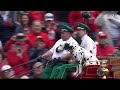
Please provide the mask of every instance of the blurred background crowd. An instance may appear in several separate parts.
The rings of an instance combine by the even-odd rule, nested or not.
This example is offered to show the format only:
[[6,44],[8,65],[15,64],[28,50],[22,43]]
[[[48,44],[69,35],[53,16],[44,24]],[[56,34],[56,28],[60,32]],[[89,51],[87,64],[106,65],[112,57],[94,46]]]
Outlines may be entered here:
[[[108,56],[120,56],[120,18],[119,11],[0,11],[0,71],[4,73],[1,73],[0,78],[10,78],[9,76],[13,75],[11,78],[15,78],[15,77],[32,69],[36,67],[41,66],[40,62],[29,64],[31,65],[24,65],[7,72],[5,70],[15,66],[29,61],[41,55],[50,49],[55,43],[55,42],[61,38],[59,29],[57,27],[58,24],[63,23],[68,23],[71,27],[76,28],[75,24],[76,22],[80,22],[86,24],[90,29],[88,33],[89,36],[96,42],[97,48],[97,57]],[[43,69],[43,67],[38,67],[40,68],[34,69],[32,73],[28,73],[22,76],[22,74],[19,78],[41,78],[40,75]],[[73,36],[80,45],[80,39],[78,35],[77,37],[76,31],[74,31]],[[15,73],[15,76],[13,74]]]

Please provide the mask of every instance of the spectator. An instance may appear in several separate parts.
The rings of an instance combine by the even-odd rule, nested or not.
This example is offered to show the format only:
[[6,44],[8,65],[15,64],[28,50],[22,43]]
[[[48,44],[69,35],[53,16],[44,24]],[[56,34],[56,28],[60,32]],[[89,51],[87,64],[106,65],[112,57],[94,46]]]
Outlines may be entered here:
[[48,37],[50,41],[49,40],[50,44],[50,48],[54,45],[56,41],[56,37],[59,37],[55,35],[57,34],[55,33],[58,33],[57,25],[59,24],[54,20],[54,15],[51,13],[46,13],[44,17],[45,19],[45,29],[47,30],[45,30],[48,35]]
[[0,14],[0,40],[2,41],[3,47],[4,45],[5,44],[7,40],[9,40],[11,36],[15,33],[16,25],[13,21],[12,17],[13,18],[11,15],[11,11],[1,11]]
[[98,36],[98,40],[97,51],[97,56],[101,57],[104,56],[112,56],[114,54],[115,48],[113,46],[109,45],[108,41],[107,40],[107,34],[103,32],[99,32]]
[[31,78],[34,79],[41,79],[41,75],[43,70],[43,66],[41,62],[36,62],[35,64],[34,62],[33,69],[33,74]]
[[119,32],[120,24],[120,15],[116,14],[118,12],[114,11],[104,11],[96,18],[95,23],[101,27],[102,31],[106,32],[108,36],[107,38],[110,43],[110,45],[117,47],[116,46],[118,42],[119,37],[120,39],[120,33],[119,35],[120,31]]
[[[21,41],[17,42],[19,41],[15,42],[15,43],[11,49],[9,50],[8,51],[6,54],[8,62],[11,67],[17,66],[18,65],[29,61],[28,51],[25,49],[24,42],[19,42]],[[29,65],[25,64],[27,65],[23,65],[19,67],[13,69],[15,72],[15,76],[16,76],[23,73],[28,71],[29,69]]]
[[9,39],[11,40],[8,40],[5,44],[4,49],[6,53],[10,48],[11,50],[12,46],[16,43],[14,42],[21,41],[19,42],[24,42],[24,46],[26,46],[25,50],[26,48],[27,50],[31,48],[32,48],[32,44],[31,43],[26,35],[22,33],[17,33],[19,34],[14,35]]
[[87,35],[90,29],[89,27],[84,24],[83,24],[79,22],[78,22],[76,26],[76,30],[77,34],[81,39],[81,43],[80,46],[84,48],[90,52],[95,56],[96,56],[96,45],[94,41]]
[[20,20],[22,15],[25,14],[29,14],[29,11],[15,11],[14,14],[14,21],[16,21],[17,25],[20,25]]
[[36,42],[35,41],[37,37],[38,36],[42,36],[45,42],[45,48],[49,49],[49,44],[50,46],[48,36],[47,34],[42,32],[41,22],[38,20],[36,20],[34,21],[32,27],[33,25],[33,28],[32,33],[31,31],[28,35],[28,37],[30,41],[34,48],[36,46]]
[[10,65],[6,65],[2,66],[0,70],[2,73],[2,79],[14,79],[15,78],[13,69],[12,68]]
[[99,28],[95,23],[94,25],[94,22],[96,18],[99,14],[101,12],[97,11],[71,11],[68,18],[69,20],[69,22],[71,26],[75,26],[77,22],[80,22],[88,26],[89,28],[90,26],[90,29],[88,35],[89,36],[95,41],[96,39],[96,34]]
[[27,35],[30,31],[31,32],[32,29],[31,24],[30,18],[28,14],[22,14],[20,20],[20,24],[21,25],[17,26],[16,31],[16,33],[23,33]]
[[[36,47],[32,48],[29,50],[29,54],[30,60],[32,60],[38,57],[39,56],[43,55],[46,51],[47,53],[47,49],[45,49],[45,45],[44,41],[42,37],[38,36],[36,40]],[[29,64],[31,65],[31,69],[32,69],[33,63]]]

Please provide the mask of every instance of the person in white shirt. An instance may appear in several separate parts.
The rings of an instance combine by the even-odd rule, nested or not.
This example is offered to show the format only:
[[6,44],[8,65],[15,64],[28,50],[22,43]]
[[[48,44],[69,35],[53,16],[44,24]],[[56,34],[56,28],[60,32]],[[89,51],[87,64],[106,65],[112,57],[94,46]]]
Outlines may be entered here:
[[79,22],[77,24],[77,31],[76,29],[77,35],[81,38],[81,42],[80,46],[92,53],[95,57],[96,55],[96,43],[87,35],[87,31],[91,30],[90,29],[89,27]]
[[43,58],[47,58],[48,59],[50,57],[52,57],[52,60],[54,60],[58,63],[54,63],[46,67],[45,68],[42,73],[42,79],[48,79],[52,78],[55,74],[56,72],[56,68],[58,68],[64,64],[65,64],[69,63],[66,61],[69,61],[72,56],[70,52],[66,50],[65,51],[63,46],[63,48],[59,48],[61,43],[65,42],[63,41],[70,42],[71,42],[75,44],[78,44],[76,40],[73,39],[72,34],[74,32],[73,28],[67,25],[63,24],[59,24],[58,27],[61,31],[61,39],[59,39],[51,49],[42,55]]
[[108,38],[107,39],[110,44],[111,45],[115,47],[117,47],[117,44],[120,37],[120,29],[119,31],[120,27],[120,15],[117,14],[118,11],[102,11],[98,16],[95,21],[95,24],[101,27],[101,30],[107,34],[108,36]]

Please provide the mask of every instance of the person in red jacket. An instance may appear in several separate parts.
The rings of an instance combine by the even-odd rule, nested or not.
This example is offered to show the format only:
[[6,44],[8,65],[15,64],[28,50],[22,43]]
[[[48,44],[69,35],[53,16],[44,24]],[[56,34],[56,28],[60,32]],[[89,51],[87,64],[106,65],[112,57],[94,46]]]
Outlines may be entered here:
[[[10,49],[12,50],[8,50],[8,52],[6,54],[7,60],[10,66],[13,67],[18,65],[29,61],[29,58],[27,50],[25,49],[24,42],[16,42],[15,45]],[[30,65],[26,64],[24,65],[23,65],[19,67],[14,68],[12,69],[16,72],[15,73],[16,78],[17,76],[26,72],[29,70],[29,66]],[[28,75],[27,73],[26,75]]]
[[96,33],[100,27],[99,27],[95,24],[94,23],[94,22],[96,18],[99,14],[101,12],[97,11],[71,11],[68,18],[70,20],[68,20],[71,26],[72,24],[73,28],[75,26],[77,22],[80,22],[90,27],[90,29],[88,34],[95,42],[96,38]]
[[99,32],[98,37],[97,51],[97,55],[98,57],[105,56],[112,56],[114,54],[115,50],[115,49],[113,46],[109,45],[108,41],[107,43],[107,34],[103,32]]
[[28,39],[28,38],[25,34],[21,33],[17,33],[19,34],[14,35],[10,38],[11,39],[7,41],[4,46],[4,51],[6,52],[12,48],[12,46],[16,43],[14,42],[21,41],[19,42],[24,42],[24,46],[25,45],[27,50],[31,48],[32,48],[32,44],[31,43]]
[[33,26],[32,24],[33,28],[32,32],[28,34],[28,37],[30,41],[34,48],[36,45],[36,40],[38,36],[42,36],[45,42],[45,48],[49,49],[50,47],[49,48],[50,43],[49,42],[48,35],[46,33],[42,32],[41,22],[39,20],[35,20],[34,22],[33,20]]

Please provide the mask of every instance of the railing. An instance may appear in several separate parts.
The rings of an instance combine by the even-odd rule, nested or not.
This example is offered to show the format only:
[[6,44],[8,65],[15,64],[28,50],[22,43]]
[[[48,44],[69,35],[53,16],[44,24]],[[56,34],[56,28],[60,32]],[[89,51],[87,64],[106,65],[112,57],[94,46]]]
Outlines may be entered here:
[[[107,63],[108,65],[111,65],[113,67],[110,69],[113,72],[113,78],[117,78],[117,79],[120,79],[120,57],[98,57],[99,60],[102,60],[105,59],[109,61]],[[29,64],[33,62],[36,62],[38,58],[40,58],[40,57],[37,58],[30,61],[16,66],[11,69],[16,68],[26,64]],[[22,74],[17,76],[18,77],[22,76],[23,75],[32,71],[32,70],[29,71],[25,73]],[[96,75],[97,75],[96,70],[95,70]],[[93,66],[91,66],[91,69]],[[97,67],[94,67],[94,68],[97,68]],[[90,68],[90,67],[89,67]],[[94,76],[94,75],[93,75]],[[93,78],[94,78],[94,77]]]

